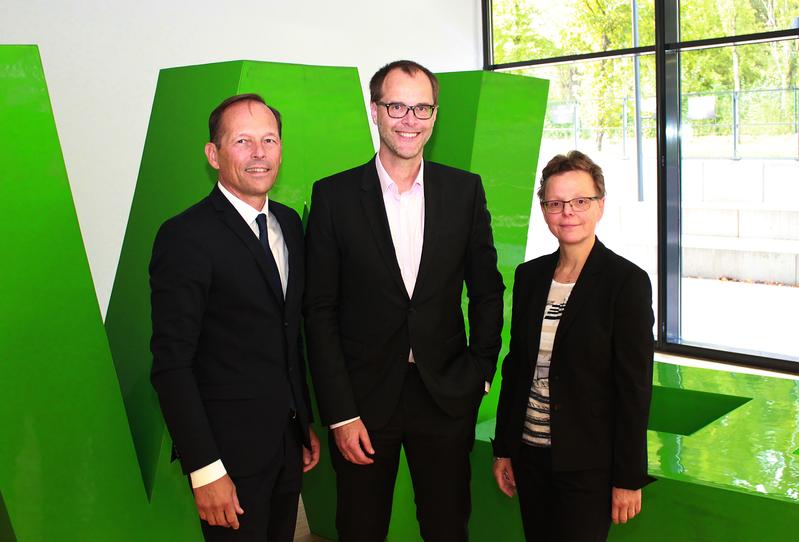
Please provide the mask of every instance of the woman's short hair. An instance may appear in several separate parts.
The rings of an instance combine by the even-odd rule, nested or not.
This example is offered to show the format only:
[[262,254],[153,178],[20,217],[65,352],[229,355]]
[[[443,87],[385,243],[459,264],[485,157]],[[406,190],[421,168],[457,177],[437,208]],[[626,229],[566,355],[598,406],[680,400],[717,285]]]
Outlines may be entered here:
[[597,193],[596,195],[600,197],[605,197],[606,193],[604,177],[601,167],[595,163],[592,159],[583,153],[577,150],[572,150],[565,155],[559,154],[552,158],[542,170],[542,176],[539,188],[537,194],[540,200],[544,200],[547,183],[552,176],[571,171],[584,171],[590,175],[594,182]]

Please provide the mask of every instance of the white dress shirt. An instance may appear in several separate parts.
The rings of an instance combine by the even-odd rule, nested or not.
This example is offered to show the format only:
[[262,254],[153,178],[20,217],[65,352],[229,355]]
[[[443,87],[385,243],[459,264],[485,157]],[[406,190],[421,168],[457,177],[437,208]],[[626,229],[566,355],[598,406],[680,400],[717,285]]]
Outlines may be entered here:
[[[233,206],[258,239],[259,231],[256,220],[257,216],[263,212],[266,216],[266,223],[270,248],[277,265],[284,297],[286,292],[289,269],[288,264],[288,250],[285,243],[280,225],[276,218],[268,211],[268,195],[261,210],[257,210],[228,191],[221,183],[217,183],[218,188]],[[193,488],[204,486],[226,475],[226,470],[220,459],[208,465],[190,473],[191,484]]]
[[[379,179],[389,227],[397,261],[408,296],[412,298],[417,278],[423,245],[424,225],[424,183],[423,179],[424,167],[423,161],[410,189],[401,193],[396,183],[391,177],[382,164],[378,153],[375,159],[377,173]],[[356,417],[329,425],[332,430],[360,419]],[[412,349],[409,354],[409,362],[414,363]]]

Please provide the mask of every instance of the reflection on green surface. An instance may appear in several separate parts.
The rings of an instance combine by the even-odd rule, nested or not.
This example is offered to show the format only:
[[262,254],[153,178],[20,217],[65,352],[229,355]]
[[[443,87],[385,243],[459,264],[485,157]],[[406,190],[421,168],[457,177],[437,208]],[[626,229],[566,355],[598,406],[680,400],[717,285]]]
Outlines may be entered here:
[[751,398],[659,386],[654,386],[648,428],[652,430],[689,436],[717,419],[749,401]]
[[648,436],[650,473],[657,478],[665,477],[724,488],[757,496],[787,501],[799,505],[799,456],[793,453],[799,443],[799,381],[794,380],[657,363],[655,369],[655,384],[676,388],[740,397],[751,397],[749,401],[688,437],[669,433],[650,431]]
[[[799,381],[794,380],[656,363],[652,409],[648,434],[649,472],[659,480],[645,487],[642,514],[627,524],[612,527],[609,541],[682,542],[795,542],[799,525],[799,412]],[[489,438],[494,434],[494,419],[477,426],[477,441],[472,456],[474,508],[469,530],[476,540],[523,540],[517,501],[501,496],[491,475],[491,449]]]

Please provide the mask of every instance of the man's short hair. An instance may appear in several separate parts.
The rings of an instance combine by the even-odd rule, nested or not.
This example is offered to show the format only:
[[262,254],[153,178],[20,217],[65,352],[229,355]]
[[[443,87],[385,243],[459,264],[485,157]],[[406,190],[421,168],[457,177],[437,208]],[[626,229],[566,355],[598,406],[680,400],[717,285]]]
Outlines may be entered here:
[[219,138],[219,133],[221,120],[224,113],[230,106],[240,102],[254,102],[262,104],[268,108],[275,116],[277,123],[279,137],[282,137],[282,123],[281,116],[278,110],[266,103],[261,95],[254,93],[246,93],[229,97],[220,103],[210,114],[208,123],[209,127],[209,140],[219,147],[220,143]]
[[537,194],[540,200],[544,200],[547,182],[552,176],[571,171],[584,171],[590,175],[594,183],[598,196],[604,198],[606,194],[604,176],[601,167],[595,163],[592,159],[583,153],[577,150],[572,150],[565,155],[559,154],[552,158],[543,169],[541,181]]
[[375,103],[380,101],[383,96],[383,91],[382,87],[385,79],[391,71],[398,69],[411,76],[419,72],[424,73],[430,81],[433,93],[433,105],[438,105],[439,92],[440,86],[437,78],[430,70],[419,64],[410,60],[398,60],[387,64],[378,70],[373,76],[370,81],[370,88],[371,102]]

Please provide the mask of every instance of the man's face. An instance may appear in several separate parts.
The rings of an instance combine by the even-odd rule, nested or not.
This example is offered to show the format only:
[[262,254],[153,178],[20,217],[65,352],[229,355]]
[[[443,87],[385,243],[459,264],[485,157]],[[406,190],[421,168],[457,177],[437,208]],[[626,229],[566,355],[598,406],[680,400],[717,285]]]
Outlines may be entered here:
[[[389,116],[385,107],[372,102],[371,107],[372,120],[378,127],[381,144],[381,157],[409,160],[420,156],[426,143],[430,138],[437,114],[437,109],[431,119],[419,120],[410,109],[403,118],[396,119]],[[398,68],[388,73],[382,85],[382,103],[400,103],[410,106],[421,104],[434,105],[433,88],[428,78],[421,70],[409,75]]]
[[278,131],[277,119],[268,107],[260,103],[252,101],[244,101],[233,104],[225,110],[220,120],[219,141],[218,148],[212,141],[206,144],[205,151],[209,164],[219,171],[218,179],[223,186],[240,199],[259,210],[263,205],[266,194],[274,185],[282,159],[282,147]]

